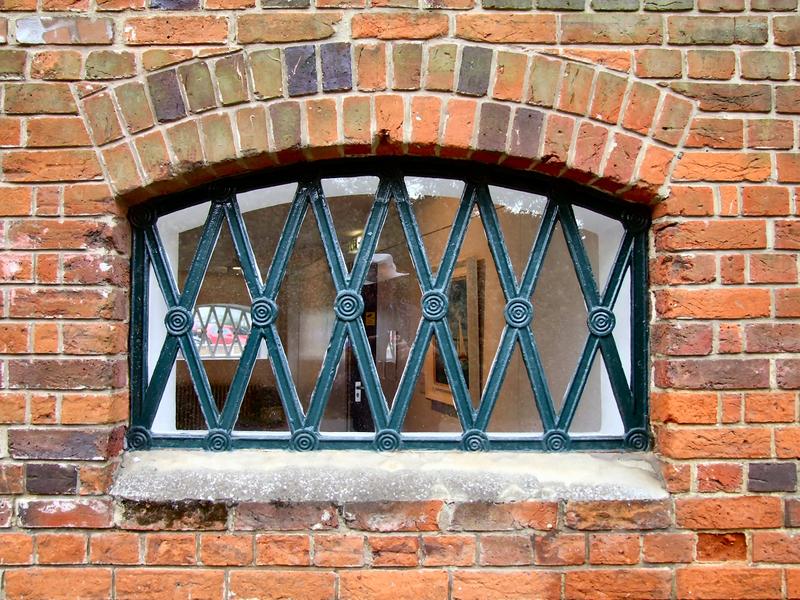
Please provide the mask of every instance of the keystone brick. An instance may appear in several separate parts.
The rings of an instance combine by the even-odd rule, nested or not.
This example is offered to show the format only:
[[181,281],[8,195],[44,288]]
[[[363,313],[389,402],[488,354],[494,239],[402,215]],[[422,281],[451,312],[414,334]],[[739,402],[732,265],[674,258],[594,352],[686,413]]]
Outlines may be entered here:
[[420,88],[421,82],[422,48],[421,44],[403,43],[393,45],[392,50],[393,74],[393,89],[404,90],[415,90]]

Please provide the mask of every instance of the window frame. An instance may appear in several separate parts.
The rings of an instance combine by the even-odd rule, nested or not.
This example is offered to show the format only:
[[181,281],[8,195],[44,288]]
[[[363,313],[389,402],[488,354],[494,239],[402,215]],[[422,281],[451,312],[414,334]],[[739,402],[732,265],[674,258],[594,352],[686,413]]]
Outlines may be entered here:
[[[398,449],[531,450],[560,451],[569,450],[646,450],[649,446],[648,419],[649,363],[648,350],[649,304],[647,278],[650,211],[647,206],[629,203],[567,180],[470,161],[392,156],[334,160],[296,164],[218,181],[183,192],[162,197],[131,207],[129,217],[132,227],[130,350],[131,424],[127,437],[128,448],[175,447],[227,450],[231,448],[358,449],[394,450]],[[401,426],[384,428],[368,435],[326,434],[289,420],[292,432],[263,432],[241,436],[231,435],[234,421],[227,427],[211,428],[204,437],[189,433],[152,434],[150,429],[161,395],[154,407],[146,407],[148,341],[147,337],[150,260],[148,252],[159,251],[152,237],[148,240],[147,230],[162,216],[207,201],[223,207],[239,193],[293,182],[316,181],[328,177],[351,177],[361,175],[389,178],[409,175],[427,177],[450,177],[479,185],[494,184],[546,196],[549,206],[579,206],[621,222],[630,239],[631,309],[631,403],[628,411],[620,410],[625,426],[625,436],[571,436],[557,425],[540,434],[486,434],[485,427],[465,429],[461,435],[402,433]],[[570,235],[564,230],[579,281],[594,280],[588,261],[579,261],[574,253],[582,251],[570,244]],[[598,346],[582,368],[588,372],[603,340],[609,333],[590,333],[586,346],[595,338]],[[285,410],[284,387],[294,385],[289,374],[288,383],[275,372]],[[239,253],[249,251],[251,246],[232,234]],[[493,256],[502,248],[489,243]],[[579,393],[573,403],[573,413],[581,397]],[[562,220],[565,216],[557,209],[556,219]],[[597,298],[601,300],[604,290],[596,290]],[[517,329],[531,328],[525,321]],[[539,263],[544,262],[544,248],[539,257]],[[513,326],[507,316],[505,329]],[[228,226],[224,215],[220,227]],[[588,292],[582,283],[584,298]]]

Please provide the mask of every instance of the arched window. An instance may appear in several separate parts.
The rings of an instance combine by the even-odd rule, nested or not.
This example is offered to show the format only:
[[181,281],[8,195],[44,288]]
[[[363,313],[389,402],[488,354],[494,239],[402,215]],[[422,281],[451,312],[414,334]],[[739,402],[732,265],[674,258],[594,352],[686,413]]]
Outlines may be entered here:
[[391,158],[303,165],[231,181],[134,207],[130,215],[134,230],[131,334],[132,412],[129,446],[196,446],[216,450],[239,447],[422,449],[643,449],[647,447],[647,211],[563,182],[473,164]]

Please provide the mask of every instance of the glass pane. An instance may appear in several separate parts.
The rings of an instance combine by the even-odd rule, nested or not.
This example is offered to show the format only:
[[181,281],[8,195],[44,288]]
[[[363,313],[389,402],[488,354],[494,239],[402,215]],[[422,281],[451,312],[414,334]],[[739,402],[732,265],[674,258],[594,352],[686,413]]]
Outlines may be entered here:
[[464,188],[464,182],[459,180],[422,177],[405,177],[404,181],[415,213],[431,269],[434,273],[438,270],[453,222],[460,203]]
[[[192,339],[203,363],[217,408],[221,409],[228,395],[243,350],[251,331],[250,312],[251,300],[228,226],[224,222],[199,291],[193,314]],[[205,423],[199,410],[199,402],[183,355],[179,353],[177,364],[176,395],[176,429],[181,430],[205,429]],[[181,252],[179,258],[180,272],[188,271],[193,253]],[[188,248],[188,243],[182,238],[192,239],[196,237],[196,228],[179,234],[180,246]]]
[[421,373],[416,385],[403,428],[405,432],[417,432],[436,433],[449,432],[458,433],[462,431],[444,367],[438,355],[438,351],[434,337],[429,344]]
[[374,202],[374,198],[380,180],[376,177],[352,177],[350,178],[322,179],[322,187],[335,225],[336,233],[348,271],[352,268],[353,261],[362,242],[366,224]]
[[267,352],[265,341],[262,340],[259,347],[258,357],[256,361],[242,401],[238,417],[234,429],[240,431],[288,431],[288,426],[278,388]]
[[[325,353],[329,343],[335,320],[333,309],[336,294],[314,214],[309,208],[297,237],[277,299],[278,309],[277,328],[283,344],[300,402],[305,410],[317,381]],[[258,235],[251,231],[250,236]]]
[[602,293],[614,264],[625,230],[621,222],[579,206],[573,206],[573,210],[579,230],[591,264],[599,292]]
[[186,278],[191,261],[197,247],[210,207],[210,201],[201,204],[173,212],[159,218],[157,224],[160,237],[178,289],[183,291]]
[[499,393],[487,430],[491,432],[501,432],[541,433],[543,429],[536,405],[532,386],[523,360],[521,351],[517,343],[511,357],[505,379]]
[[545,257],[540,275],[532,300],[534,311],[532,328],[541,356],[543,367],[549,386],[555,409],[559,412],[563,404],[563,398],[576,367],[588,335],[586,308],[569,251],[560,224],[557,223]]
[[[371,285],[375,289],[376,319],[375,329],[376,343],[375,359],[378,372],[387,402],[392,405],[402,374],[405,369],[409,352],[417,331],[421,316],[421,291],[408,250],[396,206],[391,202],[365,286],[365,295]],[[367,330],[369,335],[369,321],[367,321]]]
[[502,187],[494,186],[489,186],[490,193],[505,241],[510,260],[518,283],[529,259],[531,250],[541,224],[543,214],[547,204],[547,199],[543,196]]
[[355,355],[350,342],[346,340],[344,344],[343,352],[334,378],[328,402],[324,410],[320,430],[324,432],[374,432],[374,426],[366,393],[362,384]]
[[270,187],[237,194],[237,199],[261,274],[262,280],[266,278],[288,214],[297,189],[297,184],[292,184]]
[[570,428],[570,433],[574,435],[587,435],[620,436],[624,434],[624,428],[600,351],[598,351],[593,361],[587,382],[577,407],[573,421]]
[[630,385],[632,364],[631,347],[632,334],[631,329],[631,300],[632,296],[630,271],[629,270],[623,279],[619,295],[613,310],[615,318],[615,325],[612,334],[614,338],[627,379]]

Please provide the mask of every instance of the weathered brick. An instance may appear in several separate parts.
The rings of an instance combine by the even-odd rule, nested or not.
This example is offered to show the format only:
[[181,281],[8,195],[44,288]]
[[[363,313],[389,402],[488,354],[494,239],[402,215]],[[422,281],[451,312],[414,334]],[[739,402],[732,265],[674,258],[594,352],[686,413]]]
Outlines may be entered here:
[[78,471],[76,466],[65,464],[41,463],[28,463],[26,467],[26,488],[29,493],[50,495],[65,494],[74,494],[77,490],[77,483]]
[[460,93],[473,96],[482,96],[486,95],[488,89],[490,77],[490,69],[492,58],[492,52],[488,49],[479,47],[469,46],[463,49],[457,89]]
[[338,42],[337,43],[323,44],[320,47],[320,56],[322,76],[322,87],[324,92],[341,91],[346,91],[352,89],[351,56],[350,43]]
[[229,509],[225,504],[204,500],[194,500],[175,502],[158,502],[123,500],[120,527],[129,530],[143,530],[148,531],[221,530],[226,529]]
[[676,584],[679,597],[690,599],[700,599],[709,600],[723,597],[738,600],[777,599],[782,597],[781,586],[781,571],[777,569],[759,569],[743,567],[731,568],[715,567],[684,567],[677,570],[676,577]]

